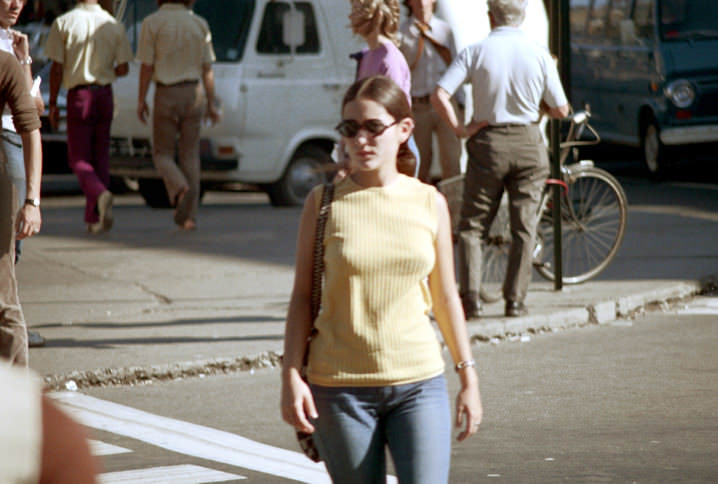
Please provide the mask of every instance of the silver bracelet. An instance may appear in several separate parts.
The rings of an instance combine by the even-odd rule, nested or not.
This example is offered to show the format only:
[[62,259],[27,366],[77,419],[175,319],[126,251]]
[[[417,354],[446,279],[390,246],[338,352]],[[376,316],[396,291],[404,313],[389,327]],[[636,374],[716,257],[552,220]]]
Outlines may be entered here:
[[22,60],[18,60],[21,65],[31,65],[33,61],[31,57],[29,55],[28,57]]
[[474,367],[475,368],[476,367],[476,363],[474,359],[471,359],[467,360],[461,361],[455,365],[455,371],[458,372],[466,368]]

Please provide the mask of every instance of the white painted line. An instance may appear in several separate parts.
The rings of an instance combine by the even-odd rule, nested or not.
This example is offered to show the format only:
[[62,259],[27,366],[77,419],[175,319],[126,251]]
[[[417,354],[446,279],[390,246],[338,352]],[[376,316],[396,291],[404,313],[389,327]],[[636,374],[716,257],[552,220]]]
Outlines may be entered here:
[[[139,440],[176,452],[264,473],[308,483],[330,483],[331,479],[322,463],[314,463],[301,453],[267,445],[231,433],[157,415],[74,392],[55,392],[47,395],[60,403],[67,412],[84,425]],[[388,476],[387,483],[393,484],[397,482],[395,476]]]
[[233,480],[247,479],[246,477],[228,473],[193,465],[179,465],[175,466],[170,466],[114,472],[101,474],[99,477],[100,484],[185,484],[210,483],[223,482]]
[[103,442],[95,440],[88,440],[92,454],[95,456],[101,456],[114,455],[126,453],[131,453],[132,451],[128,449],[110,444]]

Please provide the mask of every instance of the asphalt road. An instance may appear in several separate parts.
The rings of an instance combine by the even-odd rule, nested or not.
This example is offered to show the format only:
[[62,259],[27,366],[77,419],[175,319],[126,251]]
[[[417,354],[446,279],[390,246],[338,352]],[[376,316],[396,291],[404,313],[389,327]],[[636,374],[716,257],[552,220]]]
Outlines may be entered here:
[[[714,417],[718,390],[718,297],[703,297],[661,313],[649,313],[632,320],[618,321],[610,324],[532,336],[529,341],[478,345],[473,348],[479,363],[485,418],[479,434],[468,442],[453,445],[452,483],[500,482],[511,483],[625,483],[709,483],[718,481],[718,423]],[[220,377],[200,378],[130,388],[120,387],[94,389],[83,392],[94,397],[212,429],[219,429],[230,434],[211,434],[215,444],[232,448],[232,434],[283,449],[297,450],[291,429],[280,421],[278,411],[278,370],[263,370]],[[128,431],[126,420],[116,432],[91,430],[96,439],[131,451],[103,458],[106,472],[192,464],[201,468],[229,473],[237,483],[240,475],[248,478],[246,482],[292,482],[271,469],[263,471],[226,463],[238,461],[216,452],[216,458],[196,458],[203,444],[198,438],[185,454],[166,450],[171,444],[150,445],[145,431]],[[142,420],[147,428],[162,429],[170,426],[145,415]],[[456,377],[448,375],[452,396],[456,390]],[[282,472],[299,472],[288,461]],[[186,432],[200,435],[203,431],[188,428]]]
[[[718,308],[715,299],[700,299],[685,313],[648,314],[635,320],[529,337],[530,341],[474,346],[480,364],[486,419],[479,437],[454,448],[452,482],[717,482],[718,433],[715,422]],[[45,196],[43,237],[26,243],[26,257],[19,267],[21,293],[30,323],[49,338],[48,347],[31,351],[31,358],[43,368],[59,368],[82,347],[85,354],[111,367],[108,355],[117,347],[137,360],[160,358],[171,347],[179,348],[184,360],[226,354],[240,344],[252,353],[269,325],[281,325],[290,283],[298,209],[272,209],[262,194],[208,193],[200,213],[200,231],[182,235],[173,230],[170,211],[144,208],[137,194],[117,197],[113,232],[95,239],[83,233],[81,196],[65,193]],[[272,369],[130,387],[95,388],[61,397],[75,402],[78,418],[89,419],[95,439],[121,449],[98,444],[107,472],[134,471],[140,474],[104,476],[103,482],[142,482],[153,470],[174,484],[205,482],[286,482],[290,479],[318,483],[322,472],[297,455],[292,431],[278,419],[278,372]],[[660,183],[646,179],[640,165],[610,152],[596,162],[617,174],[629,197],[629,226],[618,257],[599,278],[606,281],[696,278],[718,272],[718,163],[692,163],[701,169]],[[127,326],[143,329],[142,339],[128,338],[120,333]],[[175,336],[179,328],[197,327],[191,339]],[[31,283],[44,278],[42,288]]]

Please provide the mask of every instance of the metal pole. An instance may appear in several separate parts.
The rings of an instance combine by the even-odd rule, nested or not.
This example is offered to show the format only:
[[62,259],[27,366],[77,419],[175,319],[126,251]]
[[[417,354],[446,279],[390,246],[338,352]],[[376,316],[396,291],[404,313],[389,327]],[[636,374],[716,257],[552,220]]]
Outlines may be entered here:
[[[554,290],[561,290],[563,286],[562,277],[561,202],[561,187],[555,184],[551,186],[553,200],[552,213],[554,236]],[[567,52],[562,52],[561,45],[561,7],[564,0],[550,0],[550,7],[549,18],[550,48],[552,53],[557,56],[559,64],[559,72],[561,72],[562,58]],[[551,167],[551,178],[560,179],[560,120],[552,119],[550,123]]]

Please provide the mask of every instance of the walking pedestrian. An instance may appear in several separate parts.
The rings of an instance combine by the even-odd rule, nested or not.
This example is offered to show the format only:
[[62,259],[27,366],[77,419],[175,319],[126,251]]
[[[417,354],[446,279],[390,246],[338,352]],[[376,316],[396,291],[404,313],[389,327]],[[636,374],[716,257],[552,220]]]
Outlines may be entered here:
[[127,75],[132,54],[123,26],[98,4],[98,0],[80,0],[72,10],[56,18],[51,27],[45,47],[45,54],[53,62],[50,72],[49,119],[53,128],[57,129],[59,122],[57,99],[61,83],[67,91],[67,132],[68,164],[77,177],[86,198],[84,218],[89,232],[95,234],[110,230],[113,224],[112,207],[113,197],[109,189],[110,178],[109,169],[110,132],[114,106],[111,84],[117,77]]
[[[487,39],[463,49],[440,80],[432,96],[432,102],[437,111],[457,135],[468,138],[466,145],[469,157],[465,178],[464,195],[459,224],[458,249],[459,279],[462,303],[467,318],[479,317],[481,310],[479,296],[481,277],[481,244],[491,225],[504,191],[508,192],[512,241],[503,291],[506,316],[520,316],[528,313],[524,302],[531,275],[539,198],[549,171],[548,157],[538,123],[542,106],[551,117],[565,117],[570,111],[555,64],[546,48],[532,42],[519,28],[525,16],[527,0],[488,0],[491,31]],[[473,119],[466,127],[457,116],[450,103],[450,96],[464,82],[470,82],[473,96]]]
[[[334,483],[384,483],[386,474],[385,445],[389,448],[400,483],[444,483],[448,481],[451,441],[451,415],[442,352],[428,314],[433,311],[461,382],[455,409],[460,441],[477,432],[482,416],[478,379],[455,282],[450,223],[446,200],[432,187],[401,173],[397,166],[414,157],[407,145],[414,124],[405,93],[388,77],[376,76],[357,81],[347,92],[342,103],[342,120],[337,127],[349,153],[351,173],[336,184],[323,239],[324,283],[319,314],[313,324],[316,330],[307,349],[312,322],[310,313],[313,244],[322,186],[312,191],[304,204],[297,241],[295,280],[286,322],[281,405],[283,419],[298,430],[311,433]],[[300,376],[303,356],[308,349],[307,384]]]
[[39,233],[42,223],[40,209],[40,191],[42,167],[41,139],[39,130],[40,124],[36,106],[30,95],[26,80],[26,74],[14,55],[0,51],[0,113],[4,110],[6,103],[10,106],[14,125],[21,138],[26,181],[25,185],[27,198],[19,209],[16,191],[12,183],[4,150],[0,150],[0,249],[0,333],[0,358],[4,358],[17,365],[28,366],[28,353],[27,330],[17,291],[14,254],[15,239],[23,239]]
[[[445,179],[460,174],[461,142],[448,125],[442,121],[430,101],[431,94],[439,80],[456,54],[453,35],[449,24],[435,16],[436,0],[405,0],[404,4],[409,8],[410,15],[400,26],[400,48],[408,63],[411,73],[411,98],[412,112],[415,123],[414,135],[421,157],[419,169],[419,179],[425,182],[431,182],[431,170],[433,159],[433,139],[435,134],[438,146],[441,177]],[[463,118],[463,91],[459,90],[451,100],[459,118]]]
[[[199,149],[201,125],[205,116],[213,123],[219,122],[220,115],[215,102],[214,78],[212,63],[215,59],[210,30],[207,21],[190,10],[191,0],[158,0],[159,10],[145,18],[142,25],[137,56],[142,64],[139,76],[139,89],[137,115],[141,122],[146,123],[149,111],[146,101],[146,95],[151,81],[155,82],[155,91],[152,126],[153,161],[164,182],[170,201],[175,208],[174,221],[182,230],[195,230],[200,190],[200,166]],[[177,152],[178,163],[174,161]]]
[[[30,55],[27,35],[12,28],[17,21],[27,0],[0,0],[0,50],[13,54],[23,67],[28,86],[40,116],[44,110],[44,104],[39,89],[39,84],[34,86],[31,69],[32,59]],[[9,175],[17,193],[18,206],[22,206],[25,202],[26,196],[26,181],[21,136],[17,133],[10,113],[7,107],[2,114],[2,147],[5,153]],[[30,347],[39,347],[44,346],[45,340],[38,332],[28,331],[28,343]],[[22,253],[22,240],[16,238],[14,260],[17,265]]]
[[[411,75],[407,62],[398,47],[397,35],[400,17],[400,9],[398,0],[351,0],[351,12],[349,16],[350,23],[353,33],[362,37],[368,46],[357,53],[350,54],[358,62],[355,80],[359,80],[376,75],[384,75],[393,80],[406,94],[408,101],[411,105]],[[420,155],[412,133],[409,143],[409,147],[414,154],[417,169]]]

